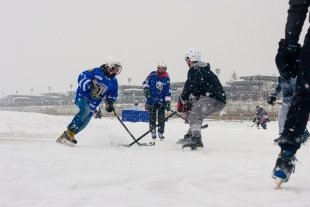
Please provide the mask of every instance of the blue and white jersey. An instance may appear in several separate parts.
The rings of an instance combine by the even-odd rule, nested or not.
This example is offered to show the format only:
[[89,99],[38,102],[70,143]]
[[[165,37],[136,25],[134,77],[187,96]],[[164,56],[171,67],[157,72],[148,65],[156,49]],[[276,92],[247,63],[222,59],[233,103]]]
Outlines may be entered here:
[[[93,111],[99,106],[105,96],[108,100],[112,102],[115,102],[117,98],[118,94],[118,82],[115,76],[111,77],[108,76],[104,74],[103,68],[104,66],[101,67],[92,69],[84,71],[79,75],[78,80],[78,86],[76,96],[76,100],[80,97],[84,97],[88,99],[90,104],[90,106]],[[93,97],[91,94],[91,85],[95,82],[99,84],[103,89],[101,93],[98,97]]]
[[143,84],[144,88],[149,88],[150,93],[150,97],[147,98],[147,102],[146,103],[150,105],[159,104],[157,103],[164,105],[167,101],[170,102],[171,100],[171,93],[170,80],[169,76],[167,72],[160,74],[156,71],[154,71],[149,74],[149,76],[144,80]]

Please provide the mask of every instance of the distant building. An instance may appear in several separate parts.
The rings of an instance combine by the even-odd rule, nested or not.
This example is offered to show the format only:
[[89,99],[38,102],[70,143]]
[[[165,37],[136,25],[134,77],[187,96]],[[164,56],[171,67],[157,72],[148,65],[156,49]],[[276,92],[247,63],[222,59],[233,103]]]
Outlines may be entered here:
[[227,94],[228,101],[229,100],[236,101],[253,101],[266,100],[270,92],[273,91],[277,81],[278,77],[276,76],[271,76],[256,75],[252,76],[244,76],[239,78],[239,80],[234,81],[226,82],[226,85],[224,87]]
[[74,104],[74,102],[75,92],[68,92],[66,93],[53,93],[43,94],[38,96],[32,95],[10,95],[4,98],[0,99],[0,107],[12,107],[33,106],[39,106],[60,105],[70,105]]
[[[268,94],[274,90],[277,79],[277,76],[269,76],[255,75],[253,76],[244,76],[239,78],[238,80],[226,82],[226,85],[224,85],[224,89],[226,93],[228,101],[256,101],[267,100]],[[0,107],[10,107],[33,106],[65,105],[74,105],[75,92],[72,91],[64,93],[46,93],[38,96],[30,95],[10,95],[0,99]],[[140,104],[145,103],[146,99],[143,94],[143,86],[120,85],[118,90],[119,95],[117,103],[133,104],[136,99]],[[172,102],[177,102],[182,91],[184,86],[184,82],[175,82],[171,83],[172,97]]]

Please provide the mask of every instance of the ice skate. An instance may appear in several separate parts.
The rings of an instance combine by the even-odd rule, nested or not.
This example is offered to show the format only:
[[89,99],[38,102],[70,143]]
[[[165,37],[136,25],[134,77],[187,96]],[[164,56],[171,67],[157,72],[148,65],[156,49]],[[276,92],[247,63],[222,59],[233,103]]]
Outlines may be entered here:
[[78,143],[77,142],[74,137],[75,133],[69,130],[67,130],[62,133],[64,134],[60,134],[62,135],[56,140],[56,142],[70,146],[74,146]]
[[183,144],[188,141],[191,136],[191,134],[187,134],[189,133],[185,134],[183,138],[178,140],[176,143],[179,144]]
[[183,147],[182,145],[182,150],[184,151],[197,150],[201,150],[205,147],[204,146],[202,142],[200,137],[192,137],[187,140],[189,141],[184,142]]
[[151,131],[151,136],[153,140],[155,140],[157,136],[156,133],[156,131]]
[[276,164],[273,170],[272,174],[272,178],[276,179],[275,180],[276,189],[280,188],[282,183],[287,183],[292,173],[294,172],[295,168],[295,163],[296,159],[293,153],[289,151],[285,151],[284,149],[279,155],[277,159]]
[[163,141],[165,137],[163,133],[158,133],[158,137],[159,137],[161,141]]

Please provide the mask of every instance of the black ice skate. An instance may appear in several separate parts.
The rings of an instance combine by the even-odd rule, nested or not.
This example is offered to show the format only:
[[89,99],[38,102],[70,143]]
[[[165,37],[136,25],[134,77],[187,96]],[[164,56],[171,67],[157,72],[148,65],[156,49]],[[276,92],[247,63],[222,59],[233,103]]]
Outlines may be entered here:
[[202,150],[204,147],[200,137],[194,137],[194,136],[190,138],[189,137],[188,141],[183,144],[182,149],[183,151],[192,150]]
[[277,159],[276,164],[273,170],[272,174],[272,178],[276,179],[275,180],[276,188],[278,188],[280,187],[282,183],[288,182],[289,179],[292,173],[294,172],[295,168],[295,163],[296,159],[294,155],[295,154],[290,151],[288,151],[282,150]]
[[60,134],[62,135],[56,140],[56,142],[70,146],[74,146],[78,143],[77,142],[74,137],[75,133],[69,130],[67,130],[62,133],[64,134]]
[[189,141],[189,139],[191,136],[192,135],[188,133],[186,134],[185,134],[183,138],[178,140],[176,143],[179,144],[183,144],[188,141]]
[[156,133],[157,132],[152,130],[151,132],[151,136],[153,140],[155,140],[157,136]]

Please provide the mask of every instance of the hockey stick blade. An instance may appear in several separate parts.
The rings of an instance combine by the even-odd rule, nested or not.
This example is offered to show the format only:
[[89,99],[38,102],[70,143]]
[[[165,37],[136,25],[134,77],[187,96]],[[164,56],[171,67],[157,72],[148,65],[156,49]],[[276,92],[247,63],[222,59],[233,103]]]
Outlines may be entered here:
[[[138,146],[140,147],[144,147],[155,146],[155,142],[150,142],[148,143],[139,143]],[[130,147],[129,144],[124,144],[111,142],[110,144],[114,146],[119,146],[128,147],[129,148]]]
[[[139,141],[143,138],[148,134],[150,133],[150,130],[149,130],[146,132],[134,141],[131,143],[130,143],[128,147],[130,147]],[[156,125],[155,128],[159,126],[162,122],[164,122],[177,113],[176,111],[172,113],[163,120]]]
[[206,125],[201,126],[201,129],[204,129],[208,127],[208,124],[204,124]]
[[283,182],[282,183],[282,179],[276,178],[275,181],[275,189],[279,189],[281,186]]

